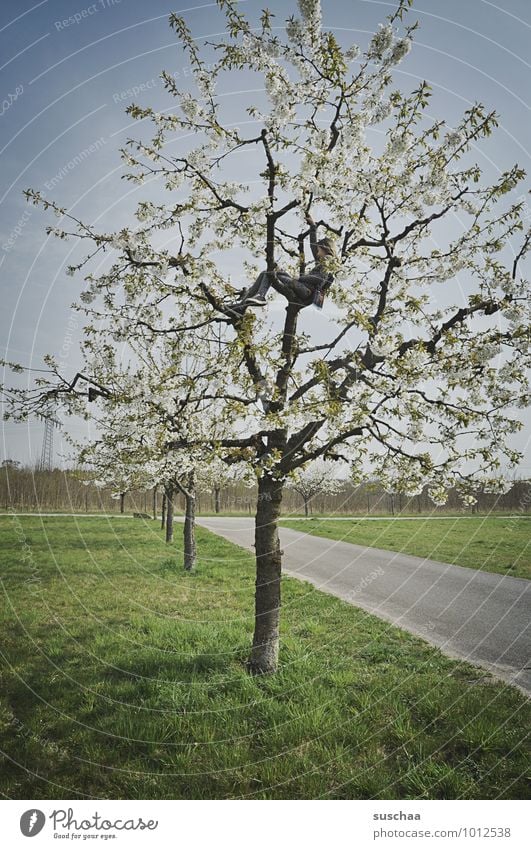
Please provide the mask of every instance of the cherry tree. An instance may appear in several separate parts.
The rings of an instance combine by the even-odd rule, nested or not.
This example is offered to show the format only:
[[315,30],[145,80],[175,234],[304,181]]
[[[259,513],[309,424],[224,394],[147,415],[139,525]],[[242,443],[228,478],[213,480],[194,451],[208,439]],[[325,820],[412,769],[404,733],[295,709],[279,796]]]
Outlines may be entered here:
[[[255,629],[249,667],[255,674],[277,669],[279,647],[281,556],[277,527],[285,482],[317,458],[348,461],[357,481],[369,473],[388,487],[414,495],[425,486],[438,504],[455,485],[470,499],[475,485],[499,488],[501,470],[519,460],[510,438],[520,426],[513,411],[527,401],[524,367],[527,326],[521,265],[529,249],[530,235],[522,232],[522,202],[512,198],[525,173],[517,166],[507,168],[489,185],[471,152],[496,126],[496,114],[475,103],[452,128],[428,115],[431,88],[423,81],[408,93],[393,88],[392,70],[410,52],[415,26],[407,23],[408,0],[402,0],[365,47],[341,46],[334,34],[322,28],[320,0],[301,0],[282,33],[267,10],[254,28],[231,0],[217,0],[227,22],[227,37],[201,50],[182,17],[171,15],[170,23],[193,70],[197,93],[180,90],[171,74],[162,75],[170,100],[167,111],[134,104],[127,112],[139,122],[140,139],[130,139],[122,153],[129,181],[147,188],[155,182],[168,193],[138,203],[136,225],[105,233],[34,191],[27,191],[29,201],[54,211],[61,220],[49,230],[61,238],[77,237],[91,248],[69,271],[86,273],[81,305],[89,319],[85,337],[94,348],[91,378],[123,397],[112,358],[115,343],[159,349],[168,374],[179,411],[202,412],[204,427],[166,436],[165,451],[205,452],[229,465],[243,464],[257,479]],[[308,249],[319,235],[335,240],[335,254],[323,262],[335,279],[319,318],[323,342],[311,338],[305,323],[312,297],[304,298],[279,266],[296,278],[307,270]],[[262,82],[266,94],[246,106],[247,133],[229,123],[216,90],[241,71]],[[247,283],[264,267],[275,299],[286,307],[281,325],[273,310],[234,309],[234,283],[227,268],[241,267],[240,283]],[[191,382],[181,364],[187,350],[202,364]],[[49,360],[57,396],[72,389]],[[110,262],[104,274],[90,271],[91,261],[106,255]],[[240,181],[242,154],[251,153],[248,180]],[[134,403],[142,405],[154,386],[148,382],[145,393],[136,386]],[[175,153],[174,141],[187,138],[188,152]]]
[[150,489],[151,483],[144,473],[143,469],[133,466],[127,457],[122,454],[113,439],[110,443],[103,437],[102,439],[82,448],[77,456],[75,465],[83,469],[83,483],[87,486],[92,485],[99,489],[111,489],[111,499],[120,501],[120,514],[125,513],[125,498],[128,492],[134,489]]
[[315,496],[322,494],[334,495],[340,492],[344,486],[345,481],[338,478],[336,464],[322,460],[318,460],[311,463],[306,467],[296,471],[292,480],[287,483],[288,487],[300,495],[304,503],[305,516],[308,517],[310,503]]
[[160,417],[150,404],[141,404],[141,417],[135,418],[130,412],[131,399],[118,406],[113,398],[111,405],[107,402],[105,421],[100,424],[98,437],[78,447],[78,459],[96,474],[96,485],[118,487],[119,492],[138,488],[147,490],[161,485],[165,496],[166,513],[165,526],[166,543],[172,543],[174,534],[174,502],[177,492],[185,497],[185,514],[183,526],[183,540],[184,570],[193,571],[196,560],[195,519],[196,485],[199,459],[188,452],[168,451],[165,446],[168,437],[160,430],[168,427],[168,432],[174,434],[174,429],[166,422],[161,422]]
[[[160,485],[164,494],[164,523],[166,542],[172,543],[174,534],[174,504],[178,493],[184,497],[185,509],[183,528],[184,569],[190,571],[194,568],[197,556],[195,534],[196,488],[208,488],[214,481],[234,479],[241,475],[236,463],[227,468],[212,451],[211,442],[221,431],[217,423],[213,397],[205,391],[212,374],[212,367],[205,369],[204,362],[209,358],[204,351],[200,359],[161,334],[154,342],[139,335],[130,341],[123,352],[124,332],[114,316],[112,333],[105,323],[98,327],[87,323],[82,350],[86,368],[71,379],[60,374],[53,357],[46,357],[49,373],[38,378],[30,390],[11,390],[11,415],[22,419],[37,411],[43,416],[59,402],[69,416],[81,415],[95,426],[96,436],[77,440],[65,434],[73,447],[75,463],[91,469],[97,486],[113,487],[123,506],[123,494],[132,489],[150,489]],[[94,310],[90,310],[92,321],[96,318]]]
[[200,476],[197,485],[199,491],[204,492],[213,493],[214,497],[214,508],[216,513],[221,513],[221,492],[223,488],[235,483],[244,478],[249,479],[249,475],[242,474],[242,469],[235,466],[236,465],[228,466],[219,456],[213,456],[207,464],[203,464],[200,469]]
[[[97,342],[93,339],[89,347],[92,353],[90,373],[97,374],[99,389],[95,388],[92,379],[76,381],[76,386],[69,385],[66,397],[70,403],[77,394],[76,404],[86,391],[84,384],[90,383],[87,394],[99,405],[99,438],[79,449],[82,462],[91,461],[99,467],[103,478],[115,478],[117,469],[124,470],[135,481],[143,481],[147,489],[161,484],[165,497],[165,530],[167,543],[173,542],[174,526],[174,501],[179,492],[184,498],[185,508],[183,532],[184,569],[192,572],[196,562],[196,491],[221,478],[220,460],[211,451],[211,442],[219,429],[215,422],[215,409],[203,386],[192,403],[190,392],[205,379],[211,379],[202,366],[203,361],[181,353],[172,345],[171,356],[172,368],[167,370],[168,355],[166,338],[162,334],[157,343],[144,346],[144,340],[137,338],[131,348],[134,358],[127,367],[112,353],[104,359],[96,355]],[[53,397],[58,396],[56,388],[50,390]]]

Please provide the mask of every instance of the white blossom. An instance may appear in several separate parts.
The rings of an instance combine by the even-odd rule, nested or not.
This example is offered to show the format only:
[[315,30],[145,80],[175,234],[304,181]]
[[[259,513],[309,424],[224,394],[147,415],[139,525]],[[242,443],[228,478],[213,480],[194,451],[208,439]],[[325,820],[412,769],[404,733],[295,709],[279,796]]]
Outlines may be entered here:
[[303,21],[308,24],[315,26],[320,26],[321,18],[321,4],[320,0],[298,0],[298,5]]
[[428,488],[428,494],[430,498],[436,506],[444,506],[448,499],[448,492],[445,486],[432,486]]
[[358,45],[355,44],[350,47],[344,52],[344,57],[347,62],[351,62],[355,60],[360,54],[360,49]]
[[393,43],[394,35],[392,24],[382,24],[371,40],[368,57],[378,59],[382,58],[384,52],[390,48]]
[[407,141],[404,136],[400,136],[402,137],[395,138],[390,141],[387,147],[387,157],[392,160],[401,160],[407,150]]
[[189,93],[185,91],[182,95],[180,104],[181,108],[186,118],[190,121],[194,121],[198,115],[199,111],[199,105],[195,98]]
[[462,142],[462,134],[458,131],[452,131],[447,133],[445,138],[446,144],[450,147],[456,148],[460,146]]
[[390,62],[393,64],[397,64],[410,52],[412,44],[410,38],[407,37],[398,41],[397,41],[392,50],[390,58]]
[[180,188],[184,180],[184,176],[183,172],[178,171],[174,171],[165,176],[165,181],[166,187],[171,190]]

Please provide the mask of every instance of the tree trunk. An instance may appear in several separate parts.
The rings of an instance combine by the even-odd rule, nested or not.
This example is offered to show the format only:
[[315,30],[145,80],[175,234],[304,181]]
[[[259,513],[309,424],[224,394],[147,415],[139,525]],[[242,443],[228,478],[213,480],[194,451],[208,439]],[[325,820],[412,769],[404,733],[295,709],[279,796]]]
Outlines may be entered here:
[[120,495],[120,513],[122,514],[124,513],[125,497],[125,492],[122,492]]
[[189,489],[185,497],[185,511],[184,534],[184,569],[187,571],[192,571],[195,565],[196,557],[195,522],[195,492]]
[[260,479],[255,524],[256,571],[255,608],[255,628],[249,665],[250,671],[254,674],[267,674],[275,672],[278,666],[281,587],[281,553],[278,532],[278,522],[283,492],[283,483],[264,476]]
[[173,503],[174,499],[174,493],[173,489],[168,489],[166,493],[166,542],[170,544],[173,540],[173,511],[174,507]]
[[196,498],[195,473],[193,470],[185,477],[184,482],[176,479],[175,484],[184,498],[185,508],[185,517],[183,533],[184,549],[184,567],[185,571],[192,571],[195,565],[196,557],[195,526]]
[[304,503],[305,517],[308,517],[309,515],[309,500],[306,498],[304,498]]
[[221,508],[220,499],[220,488],[221,487],[217,486],[214,488],[215,510],[216,514],[220,513]]
[[153,489],[153,520],[157,520],[157,491],[158,487],[156,484]]
[[167,493],[163,492],[162,500],[161,517],[161,529],[165,529],[166,517],[166,494]]

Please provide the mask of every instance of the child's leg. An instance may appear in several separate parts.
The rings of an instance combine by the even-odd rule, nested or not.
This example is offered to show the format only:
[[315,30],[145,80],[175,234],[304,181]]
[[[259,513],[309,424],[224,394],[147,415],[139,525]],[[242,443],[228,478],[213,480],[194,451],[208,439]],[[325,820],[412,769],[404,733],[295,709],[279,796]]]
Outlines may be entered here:
[[267,294],[271,285],[270,277],[267,271],[265,271],[260,273],[257,279],[251,288],[246,293],[243,300],[250,304],[263,305],[265,302]]
[[264,277],[267,284],[268,272],[261,272],[254,283],[250,287],[242,289],[237,303],[242,303],[248,299],[246,298],[257,296],[255,295],[261,294],[265,287],[265,293],[270,286],[264,284]]
[[240,316],[244,314],[248,306],[255,305],[261,306],[265,304],[265,296],[270,286],[269,276],[267,272],[261,272],[250,288],[242,290],[238,301],[232,303],[226,306],[234,315]]

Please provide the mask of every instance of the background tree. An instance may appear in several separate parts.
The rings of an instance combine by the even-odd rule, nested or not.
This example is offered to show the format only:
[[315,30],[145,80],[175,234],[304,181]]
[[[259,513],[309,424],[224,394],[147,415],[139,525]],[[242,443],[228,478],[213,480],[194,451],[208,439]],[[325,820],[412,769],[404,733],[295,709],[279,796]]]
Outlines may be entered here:
[[[236,483],[242,479],[242,469],[238,468],[234,465],[228,465],[218,457],[213,457],[207,464],[203,463],[198,470],[199,474],[197,484],[197,488],[202,492],[208,492],[213,494],[214,498],[214,509],[216,513],[221,513],[221,494],[224,489]],[[244,478],[249,481],[249,474]]]
[[[166,542],[172,542],[175,499],[180,493],[185,503],[183,532],[184,568],[191,572],[196,561],[195,523],[197,487],[204,488],[235,477],[234,468],[222,463],[211,448],[211,443],[220,429],[216,422],[215,398],[207,391],[212,379],[212,367],[204,368],[210,353],[197,357],[197,346],[193,356],[162,334],[155,341],[140,334],[129,343],[130,360],[124,362],[108,344],[108,329],[94,333],[88,330],[85,348],[87,370],[93,377],[78,374],[63,390],[56,386],[45,393],[48,399],[62,396],[70,412],[74,412],[89,399],[91,415],[98,424],[99,436],[92,443],[77,446],[80,462],[93,464],[105,485],[122,478],[128,480],[130,488],[151,488],[160,483],[165,495],[165,517]],[[114,341],[121,341],[121,330],[114,335]]]
[[[216,59],[207,66],[184,20],[173,14],[169,20],[194,71],[199,97],[179,90],[171,74],[162,74],[178,113],[132,105],[129,116],[153,127],[153,136],[129,141],[123,153],[130,181],[157,178],[169,193],[169,201],[143,200],[137,210],[138,226],[103,234],[32,190],[27,199],[55,211],[62,220],[50,230],[63,239],[75,235],[93,247],[70,271],[82,270],[95,255],[110,254],[110,265],[103,275],[88,274],[81,299],[88,318],[85,346],[94,348],[93,376],[112,355],[112,340],[149,349],[165,341],[167,369],[180,384],[180,412],[209,403],[224,431],[179,433],[167,446],[182,451],[208,450],[228,464],[244,462],[257,478],[255,631],[249,667],[258,674],[274,671],[278,663],[281,559],[277,527],[285,481],[316,458],[348,460],[359,481],[369,472],[395,491],[416,494],[426,485],[434,501],[442,503],[450,486],[459,486],[467,498],[475,484],[497,488],[501,464],[517,462],[509,437],[519,426],[512,411],[526,402],[524,286],[518,267],[530,247],[527,234],[510,257],[502,250],[521,229],[521,203],[509,197],[524,175],[517,165],[502,173],[493,185],[484,184],[481,169],[467,153],[496,126],[496,115],[476,103],[452,129],[428,116],[429,86],[423,81],[409,94],[392,89],[392,68],[408,54],[414,27],[401,24],[409,2],[402,0],[362,53],[356,45],[343,49],[333,34],[322,30],[319,0],[299,0],[299,18],[289,18],[282,38],[266,10],[256,30],[230,0],[217,0],[226,15],[228,37],[204,50]],[[296,275],[305,271],[311,216],[320,232],[336,238],[338,258],[327,265],[335,275],[318,343],[299,327],[305,306],[276,274],[277,262]],[[246,281],[265,265],[273,288],[284,300],[287,309],[281,327],[266,315],[237,314],[229,307],[235,292],[225,259],[240,262]],[[215,86],[228,75],[242,71],[262,78],[267,97],[245,109],[256,130],[245,135],[225,119]],[[237,181],[239,156],[246,149],[254,151],[255,175],[248,186]],[[186,349],[204,364],[192,387],[178,364]],[[187,153],[177,156],[170,145],[183,132],[197,141]],[[72,390],[49,360],[58,395]],[[365,131],[379,125],[385,143],[370,145]],[[169,230],[176,242],[172,250],[160,245]]]
[[338,478],[336,464],[321,460],[312,462],[308,467],[296,472],[294,479],[288,482],[288,486],[300,495],[303,500],[304,506],[305,516],[308,517],[310,503],[314,497],[320,494],[328,494],[333,495],[339,493],[345,485],[345,481]]

